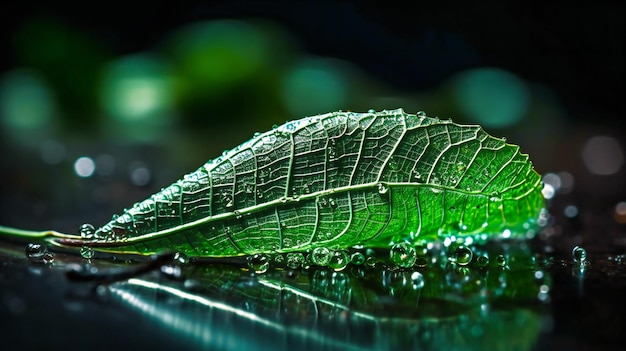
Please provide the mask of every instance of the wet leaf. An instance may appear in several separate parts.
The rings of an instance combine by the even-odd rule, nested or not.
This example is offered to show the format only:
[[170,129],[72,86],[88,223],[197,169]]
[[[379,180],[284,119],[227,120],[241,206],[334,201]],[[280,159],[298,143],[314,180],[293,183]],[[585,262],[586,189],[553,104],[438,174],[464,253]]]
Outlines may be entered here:
[[489,135],[478,125],[460,125],[450,121],[409,114],[400,109],[368,113],[336,112],[291,121],[253,138],[218,157],[147,199],[136,204],[88,236],[64,236],[51,239],[52,244],[66,246],[90,247],[100,251],[151,254],[167,249],[193,256],[217,257],[264,253],[304,251],[318,247],[334,249],[363,245],[369,247],[388,247],[393,243],[408,241],[415,244],[439,240],[483,241],[506,231],[506,237],[531,237],[536,229],[536,220],[545,206],[540,176],[534,171],[527,155],[520,153],[519,147]]

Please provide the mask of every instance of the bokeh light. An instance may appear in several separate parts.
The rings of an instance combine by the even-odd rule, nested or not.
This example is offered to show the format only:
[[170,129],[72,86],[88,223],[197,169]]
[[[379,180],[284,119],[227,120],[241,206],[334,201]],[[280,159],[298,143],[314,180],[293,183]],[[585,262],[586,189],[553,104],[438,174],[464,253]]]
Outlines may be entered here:
[[41,143],[39,148],[40,152],[40,156],[43,162],[47,164],[53,165],[61,163],[65,159],[67,152],[65,146],[59,142],[54,140],[46,140]]
[[49,134],[54,130],[56,113],[56,105],[52,93],[43,80],[36,73],[26,70],[15,70],[7,73],[0,79],[0,120],[5,131],[16,142],[23,144],[39,144],[39,138]]
[[611,175],[617,173],[623,165],[624,159],[622,148],[618,140],[608,136],[595,136],[587,140],[583,147],[582,154],[582,160],[589,171],[594,174],[601,175]]
[[130,179],[132,184],[139,187],[148,185],[152,178],[151,172],[143,162],[137,161],[132,163],[129,167],[129,173]]
[[[159,129],[170,125],[173,114],[172,80],[165,62],[156,56],[147,54],[139,54],[121,58],[113,62],[106,68],[101,93],[102,108],[113,120],[109,121],[117,134],[124,134],[133,139],[150,140],[160,133]],[[141,132],[135,129],[141,127]],[[125,130],[125,128],[132,128],[132,130]]]
[[234,85],[246,80],[259,71],[268,61],[270,54],[266,37],[253,25],[242,21],[234,20],[213,20],[194,23],[183,28],[170,37],[171,56],[184,79],[193,87],[207,87],[217,94],[221,91],[227,90]]
[[89,157],[83,156],[76,159],[74,163],[74,170],[76,174],[80,177],[84,178],[92,176],[95,170],[95,163],[93,159]]
[[282,93],[285,106],[292,116],[303,116],[327,112],[340,109],[348,103],[348,83],[339,68],[338,62],[332,60],[314,59],[304,60],[299,64],[293,67],[286,75],[282,88]]
[[530,95],[525,82],[514,74],[498,68],[479,68],[461,72],[451,79],[453,94],[459,110],[474,122],[490,128],[503,128],[515,125],[525,117],[530,100]]

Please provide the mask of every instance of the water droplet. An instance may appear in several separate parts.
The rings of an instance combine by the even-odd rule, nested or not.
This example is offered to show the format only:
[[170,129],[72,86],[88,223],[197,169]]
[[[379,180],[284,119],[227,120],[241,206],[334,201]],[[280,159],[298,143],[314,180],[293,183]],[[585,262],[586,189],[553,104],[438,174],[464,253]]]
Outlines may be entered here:
[[82,246],[80,249],[80,254],[83,258],[88,259],[89,259],[93,258],[94,254],[94,250],[90,247],[86,246]]
[[95,233],[95,229],[93,225],[88,223],[87,223],[80,225],[79,232],[80,234],[82,239],[88,240],[93,239]]
[[52,263],[54,260],[54,254],[51,252],[46,252],[43,256],[43,262],[46,263]]
[[332,208],[336,208],[337,206],[337,205],[336,201],[332,198],[330,198],[328,202],[331,207]]
[[506,265],[506,259],[504,255],[500,254],[496,256],[495,261],[497,266],[501,267],[505,267]]
[[344,269],[350,262],[350,257],[346,251],[344,250],[337,250],[332,253],[330,260],[328,264],[329,267],[336,271],[340,271]]
[[426,117],[426,113],[423,111],[419,111],[416,113],[417,117],[424,118]]
[[277,268],[284,268],[285,266],[285,257],[281,254],[277,254],[272,258],[273,262],[272,264]]
[[101,240],[105,240],[113,236],[115,234],[114,233],[111,227],[107,226],[104,226],[95,232],[94,235],[95,238]]
[[370,109],[369,108],[368,113],[373,114],[376,112],[374,109]]
[[379,194],[383,195],[387,193],[388,191],[388,187],[384,184],[382,183],[378,183],[378,190]]
[[330,250],[328,248],[322,247],[318,247],[312,250],[311,261],[315,264],[321,266],[326,266],[330,262],[331,254]]
[[579,246],[575,246],[572,251],[572,257],[574,262],[577,263],[582,263],[586,262],[587,254],[586,250],[583,248]]
[[463,266],[468,265],[471,261],[473,257],[473,253],[471,249],[468,247],[463,245],[459,245],[453,252],[451,257],[450,258],[451,261],[456,263],[459,265]]
[[420,267],[425,267],[428,265],[429,259],[429,255],[427,247],[423,245],[416,245],[414,248],[416,252],[416,257],[415,266]]
[[476,264],[480,267],[486,267],[489,263],[489,258],[485,255],[479,255],[476,259]]
[[304,255],[301,253],[288,253],[285,258],[287,267],[291,268],[292,269],[296,269],[300,267],[304,261]]
[[222,193],[221,198],[222,196],[222,202],[226,208],[228,208],[233,207],[234,203],[233,204],[233,199],[232,195],[226,193]]
[[46,245],[35,243],[29,243],[26,248],[26,255],[30,261],[35,262],[42,262],[44,259],[45,254],[48,252],[47,249]]
[[185,265],[185,264],[189,263],[189,259],[187,255],[185,253],[181,252],[176,252],[175,254],[174,252],[173,260],[178,263],[181,264]]
[[254,138],[258,138],[261,134],[261,132],[255,132],[253,135]]
[[248,267],[256,273],[262,273],[266,272],[269,268],[270,264],[269,258],[267,255],[263,254],[254,254],[256,255],[249,256],[247,257],[247,261]]
[[354,252],[351,256],[351,263],[355,265],[360,265],[364,264],[366,259],[362,252]]
[[390,258],[393,263],[401,267],[406,268],[412,267],[416,260],[416,253],[415,248],[408,243],[404,242],[393,245],[390,251]]
[[414,290],[416,290],[421,289],[424,285],[425,283],[423,274],[417,271],[414,271],[411,275],[411,283]]

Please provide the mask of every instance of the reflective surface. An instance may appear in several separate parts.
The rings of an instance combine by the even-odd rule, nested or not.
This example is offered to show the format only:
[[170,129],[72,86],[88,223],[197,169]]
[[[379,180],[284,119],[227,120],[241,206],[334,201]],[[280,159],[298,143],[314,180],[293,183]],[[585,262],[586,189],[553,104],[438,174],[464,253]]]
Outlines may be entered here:
[[[239,263],[167,261],[165,265],[148,262],[120,262],[109,260],[88,261],[74,255],[55,253],[53,263],[40,262],[39,258],[28,260],[21,245],[4,245],[1,254],[2,293],[1,318],[16,321],[2,330],[10,335],[24,335],[11,343],[16,348],[33,348],[41,342],[37,336],[46,336],[44,343],[49,347],[89,345],[98,349],[119,346],[120,339],[134,346],[162,348],[188,346],[215,349],[291,349],[386,350],[395,347],[435,350],[462,349],[531,350],[552,328],[550,296],[553,282],[549,272],[543,268],[545,259],[533,253],[526,243],[512,242],[474,249],[477,254],[487,252],[507,258],[503,266],[495,260],[487,264],[476,263],[463,266],[452,262],[445,253],[432,250],[427,267],[405,269],[386,264],[383,258],[375,264],[351,265],[338,272],[328,268],[313,266],[307,269],[271,269],[259,275]],[[47,338],[52,334],[64,334],[66,338]],[[142,274],[141,267],[155,268]]]

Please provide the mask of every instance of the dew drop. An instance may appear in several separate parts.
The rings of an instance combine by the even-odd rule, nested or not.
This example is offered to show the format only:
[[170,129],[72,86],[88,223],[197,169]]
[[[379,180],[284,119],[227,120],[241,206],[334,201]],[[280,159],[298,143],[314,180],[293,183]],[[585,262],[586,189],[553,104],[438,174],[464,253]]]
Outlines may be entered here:
[[354,252],[351,256],[351,263],[355,265],[361,265],[365,263],[366,259],[362,252]]
[[426,117],[426,113],[423,111],[419,111],[416,113],[417,117],[424,118]]
[[277,268],[284,268],[285,266],[285,257],[281,254],[277,254],[273,256],[273,262],[272,264]]
[[46,252],[43,256],[43,262],[46,263],[52,263],[54,260],[54,254],[51,252]]
[[423,274],[417,271],[414,271],[411,275],[411,283],[414,290],[417,290],[423,288],[425,283]]
[[346,251],[344,250],[335,250],[330,257],[330,260],[328,264],[329,267],[336,271],[340,271],[346,268],[346,267],[350,262],[350,257]]
[[84,246],[80,248],[80,254],[83,258],[88,259],[89,259],[93,258],[94,254],[94,250],[90,247],[86,246]]
[[288,253],[285,258],[287,267],[288,267],[292,269],[296,269],[300,267],[304,261],[304,257],[302,253]]
[[328,204],[329,202],[329,204],[332,208],[336,208],[337,206],[337,205],[336,201],[332,198],[330,198]]
[[264,273],[269,269],[270,263],[269,257],[265,254],[255,254],[247,257],[247,261],[248,267],[256,273]]
[[406,268],[412,267],[416,260],[416,253],[415,248],[408,243],[404,242],[393,245],[390,251],[390,258],[393,263],[401,267]]
[[97,239],[101,240],[105,240],[113,236],[114,235],[113,230],[108,226],[106,226],[101,228],[94,233],[94,237]]
[[46,245],[35,243],[29,243],[26,248],[26,255],[29,260],[33,262],[40,262],[44,261],[44,257],[45,255],[48,251]]
[[575,246],[572,251],[572,258],[575,263],[582,263],[586,262],[587,257],[587,253],[585,249],[579,246]]
[[426,246],[422,245],[417,245],[413,248],[415,248],[416,254],[416,258],[415,265],[418,267],[426,267],[428,264],[429,259],[428,250]]
[[479,255],[476,259],[476,264],[480,267],[486,267],[489,263],[489,258],[485,255]]
[[80,234],[82,239],[89,240],[94,238],[95,230],[94,226],[91,224],[87,223],[80,225],[79,232]]
[[189,259],[187,255],[185,253],[181,252],[176,252],[175,254],[174,252],[173,260],[178,263],[184,265],[188,263],[189,263]]
[[379,184],[377,185],[379,194],[383,195],[387,193],[388,192],[388,188],[385,184],[381,183],[377,183]]
[[495,261],[497,266],[501,267],[505,267],[506,265],[506,259],[504,255],[500,254],[496,256]]
[[311,261],[315,264],[321,266],[327,266],[330,261],[331,257],[331,253],[329,249],[324,247],[318,247],[312,250]]
[[451,261],[456,263],[459,265],[463,266],[468,265],[471,261],[473,257],[473,253],[471,249],[469,247],[462,245],[460,245],[455,249],[450,258]]

